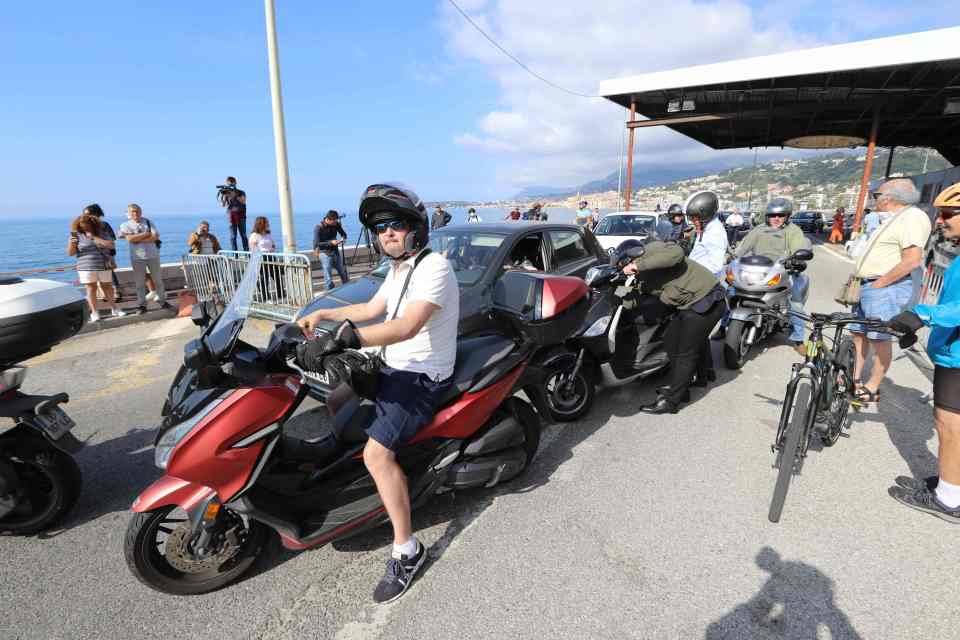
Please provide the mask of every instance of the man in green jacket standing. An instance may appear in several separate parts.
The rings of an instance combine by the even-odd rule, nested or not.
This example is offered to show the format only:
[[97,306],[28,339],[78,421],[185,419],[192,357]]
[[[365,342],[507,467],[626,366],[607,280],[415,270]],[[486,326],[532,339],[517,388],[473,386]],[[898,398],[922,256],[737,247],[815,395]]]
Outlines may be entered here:
[[626,275],[636,275],[641,293],[657,297],[660,314],[675,312],[664,336],[665,349],[670,359],[669,385],[658,390],[660,396],[656,402],[641,407],[641,411],[654,414],[676,413],[682,403],[689,401],[689,388],[692,383],[702,387],[715,377],[708,335],[726,311],[725,294],[717,278],[701,265],[685,257],[683,249],[677,243],[656,241],[646,244],[644,253],[622,269]]

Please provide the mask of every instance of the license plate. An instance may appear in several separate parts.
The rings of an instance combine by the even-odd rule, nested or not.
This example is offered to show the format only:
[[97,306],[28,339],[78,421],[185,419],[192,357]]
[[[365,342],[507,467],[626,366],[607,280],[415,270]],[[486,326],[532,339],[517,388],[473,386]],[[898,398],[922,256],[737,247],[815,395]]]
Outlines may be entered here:
[[56,407],[43,414],[37,414],[35,417],[36,422],[51,439],[57,440],[72,429],[76,423],[61,409]]

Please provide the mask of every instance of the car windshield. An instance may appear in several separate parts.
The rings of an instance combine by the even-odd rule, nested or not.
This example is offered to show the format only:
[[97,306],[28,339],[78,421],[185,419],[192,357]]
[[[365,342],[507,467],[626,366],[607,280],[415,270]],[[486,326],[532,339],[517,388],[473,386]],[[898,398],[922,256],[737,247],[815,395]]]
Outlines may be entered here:
[[653,215],[622,215],[608,216],[602,220],[594,231],[594,235],[601,236],[608,235],[615,236],[638,235],[646,235],[650,234],[656,224],[656,219]]
[[[505,235],[486,232],[479,232],[468,230],[435,231],[431,234],[429,244],[432,251],[442,254],[449,262],[460,285],[469,286],[480,280],[505,240]],[[369,274],[384,279],[390,268],[390,260],[386,258]]]

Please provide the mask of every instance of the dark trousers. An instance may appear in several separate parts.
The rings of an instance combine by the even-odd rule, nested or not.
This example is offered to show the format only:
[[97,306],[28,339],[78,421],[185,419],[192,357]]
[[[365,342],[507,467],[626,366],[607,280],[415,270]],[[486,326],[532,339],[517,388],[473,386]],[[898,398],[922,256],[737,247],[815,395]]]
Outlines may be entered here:
[[[244,215],[243,217],[233,218],[231,219],[230,230],[230,243],[233,251],[238,251],[237,238],[237,234],[239,231],[239,234],[243,251],[249,251],[248,239],[246,229],[246,219]],[[232,221],[236,219],[236,223]]]
[[679,311],[671,321],[664,335],[665,348],[671,363],[668,378],[670,390],[666,397],[675,404],[681,404],[681,398],[686,394],[695,373],[705,375],[706,371],[713,368],[712,357],[709,336],[713,328],[723,315],[726,309],[724,302],[718,301],[702,315],[691,309]]

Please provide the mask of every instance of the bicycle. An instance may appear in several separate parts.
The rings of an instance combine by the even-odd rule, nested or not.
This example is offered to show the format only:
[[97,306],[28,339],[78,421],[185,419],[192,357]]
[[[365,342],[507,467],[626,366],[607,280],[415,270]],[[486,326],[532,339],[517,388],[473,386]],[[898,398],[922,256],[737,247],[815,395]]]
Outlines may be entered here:
[[[812,437],[818,437],[825,447],[834,446],[848,426],[849,406],[860,407],[854,397],[855,385],[854,373],[855,355],[852,336],[843,336],[845,326],[859,323],[864,329],[893,333],[882,320],[862,319],[850,313],[808,314],[790,311],[814,325],[809,337],[805,342],[806,354],[803,362],[792,364],[792,375],[787,387],[781,411],[776,438],[770,449],[776,454],[774,466],[778,473],[768,514],[769,522],[778,523],[792,476],[800,474]],[[834,327],[835,331],[830,346],[824,336],[824,328]]]

